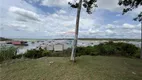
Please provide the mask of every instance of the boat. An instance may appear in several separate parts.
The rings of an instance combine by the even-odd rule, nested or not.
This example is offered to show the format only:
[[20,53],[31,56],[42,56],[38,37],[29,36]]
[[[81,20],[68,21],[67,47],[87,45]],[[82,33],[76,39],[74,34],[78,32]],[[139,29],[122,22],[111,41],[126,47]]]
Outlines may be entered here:
[[13,41],[11,42],[13,45],[22,46],[28,46],[27,42],[25,41]]
[[6,44],[12,44],[12,42],[6,42]]

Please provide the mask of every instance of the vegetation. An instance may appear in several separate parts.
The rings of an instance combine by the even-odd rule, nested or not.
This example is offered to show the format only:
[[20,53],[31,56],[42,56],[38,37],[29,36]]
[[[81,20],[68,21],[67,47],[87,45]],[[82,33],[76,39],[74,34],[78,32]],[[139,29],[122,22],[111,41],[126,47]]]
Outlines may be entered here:
[[142,80],[142,61],[139,59],[133,59],[121,57],[117,57],[99,56],[83,56],[79,57],[76,57],[78,62],[74,63],[69,62],[69,57],[46,57],[38,59],[33,59],[35,60],[29,59],[24,60],[22,59],[18,60],[18,59],[12,61],[6,62],[1,64],[1,70],[0,74],[1,80]]
[[113,43],[111,40],[110,42],[102,43],[98,45],[85,47],[78,47],[77,50],[77,56],[84,55],[109,55],[107,56],[111,55],[118,56],[133,57],[140,58],[140,48],[139,48],[132,44],[124,43],[121,42],[117,43]]
[[20,59],[25,56],[22,54],[18,54],[14,56],[13,55],[12,59]]
[[[69,57],[71,52],[71,48],[68,48],[68,49],[61,52],[47,51],[49,50],[39,48],[37,51],[36,49],[28,50],[25,54],[24,52],[23,57],[28,58],[33,58],[34,59],[43,57],[47,56],[48,57]],[[19,56],[18,54],[17,56]],[[21,57],[22,57],[22,56],[21,55]]]
[[7,38],[2,37],[0,37],[0,41],[7,41],[12,40]]
[[3,62],[1,61],[12,59],[16,54],[17,48],[13,47],[15,46],[10,46],[2,45],[0,47],[0,62]]
[[[139,41],[140,43],[141,39],[128,39],[116,38],[78,38],[78,40],[100,40],[98,41],[102,40],[106,40],[117,41]],[[73,38],[59,38],[57,39],[53,39],[56,40],[73,40]]]
[[[98,45],[83,47],[77,47],[77,51],[75,52],[77,52],[76,56],[87,55],[95,56],[99,55],[112,56],[121,56],[133,58],[140,58],[140,48],[139,48],[132,44],[125,43],[119,42],[120,43],[115,43],[111,41],[110,42],[102,43]],[[38,50],[35,49],[29,50],[25,53],[21,55],[22,54],[14,56],[14,58],[19,58],[23,56],[23,57],[28,58],[34,58],[32,59],[40,58],[45,56],[52,57],[69,57],[71,53],[71,48],[68,48],[68,49],[61,52],[47,51],[49,50],[39,48]]]
[[[119,0],[119,3],[117,3],[121,6],[125,6],[125,8],[123,10],[123,14],[127,13],[128,11],[132,11],[134,9],[139,8],[137,7],[142,6],[142,0]],[[138,16],[135,18],[133,19],[140,22],[142,21],[142,12],[140,12]]]
[[[87,10],[85,11],[89,14],[92,14],[92,8],[97,7],[98,7],[96,3],[98,1],[96,0],[82,0],[80,1],[83,5],[83,7]],[[68,4],[73,8],[79,8],[79,4],[81,3],[76,3],[74,4],[69,2]],[[83,2],[84,3],[82,3],[82,2]]]
[[[118,42],[120,43],[113,43],[111,40],[110,42],[102,43],[98,45],[83,47],[77,47],[77,51],[75,52],[77,52],[76,56],[87,55],[95,56],[99,55],[114,56],[122,56],[134,58],[140,58],[140,48],[136,47],[135,45],[124,43]],[[68,48],[68,49],[61,52],[47,51],[49,50],[38,48],[40,49],[36,49],[28,50],[26,53],[22,54],[16,54],[16,50],[17,50],[16,48],[12,46],[10,47],[6,46],[2,46],[0,50],[0,62],[4,61],[5,60],[12,59],[16,59],[24,57],[27,58],[35,59],[47,56],[48,57],[69,57],[71,53],[71,48]]]
[[[132,44],[125,43],[119,42],[120,43],[115,43],[111,41],[110,42],[102,43],[98,45],[83,47],[77,47],[77,51],[75,52],[77,52],[76,56],[87,55],[95,56],[98,55],[115,56],[121,56],[135,58],[140,58],[140,48],[139,48]],[[24,57],[29,58],[40,58],[45,56],[52,57],[69,57],[71,52],[71,48],[68,49],[63,51],[64,52],[59,52],[49,51],[45,49],[41,49],[41,48],[38,50],[35,49],[29,50],[24,54],[23,55]],[[22,55],[17,55],[17,57],[21,56]]]
[[39,48],[37,51],[36,49],[28,50],[24,55],[23,53],[24,57],[29,58],[38,58],[46,56],[49,56],[49,51],[48,51],[44,49]]
[[[127,13],[128,11],[132,11],[133,9],[135,9],[139,7],[142,6],[142,0],[119,0],[119,3],[118,3],[120,6],[124,6],[124,9],[123,9],[123,14]],[[138,15],[136,18],[134,18],[135,21],[138,21],[141,22],[141,27],[142,27],[142,11]],[[141,54],[140,58],[142,58],[142,53]],[[142,33],[141,34],[142,35]],[[142,52],[142,51],[141,52]]]
[[49,57],[69,57],[71,53],[71,48],[69,48],[65,50],[60,52],[55,52],[53,51],[49,53]]

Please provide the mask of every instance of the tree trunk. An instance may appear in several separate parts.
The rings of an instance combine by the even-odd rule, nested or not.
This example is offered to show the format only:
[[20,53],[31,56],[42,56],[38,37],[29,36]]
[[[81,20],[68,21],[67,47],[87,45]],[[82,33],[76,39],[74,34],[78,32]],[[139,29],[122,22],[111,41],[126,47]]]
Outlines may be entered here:
[[77,46],[78,34],[79,25],[80,15],[82,3],[82,0],[79,1],[79,6],[77,12],[76,25],[75,34],[75,38],[74,39],[72,51],[71,56],[71,61],[73,61],[74,63],[75,59],[76,49]]
[[141,53],[140,57],[142,60],[142,20],[141,23]]

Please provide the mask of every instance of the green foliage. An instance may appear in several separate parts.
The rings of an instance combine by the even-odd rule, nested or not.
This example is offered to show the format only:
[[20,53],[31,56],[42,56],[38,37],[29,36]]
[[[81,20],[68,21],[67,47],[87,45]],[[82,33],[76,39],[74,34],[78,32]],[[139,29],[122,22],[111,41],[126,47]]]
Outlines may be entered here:
[[[128,11],[132,11],[134,9],[139,8],[137,7],[142,6],[142,0],[119,0],[119,3],[117,3],[121,6],[124,6],[123,13],[124,14],[128,12]],[[142,21],[142,12],[140,12],[140,14],[135,18],[133,19],[140,22]]]
[[34,59],[46,56],[53,57],[69,57],[71,53],[71,48],[68,48],[68,49],[61,52],[47,51],[49,50],[39,48],[39,50],[34,49],[30,50],[29,49],[26,53],[22,54],[25,56],[23,57],[30,58],[36,58]]
[[12,59],[18,59],[22,58],[23,54],[18,54],[14,56],[13,55]]
[[75,52],[77,52],[76,56],[87,55],[97,55],[96,51],[98,50],[95,48],[95,45],[94,47],[90,46],[87,47],[77,47],[77,51]]
[[[82,1],[83,3],[83,7],[86,8],[86,12],[89,14],[92,14],[92,10],[91,12],[92,8],[97,7],[98,7],[96,3],[98,1],[96,0],[84,0]],[[70,2],[67,3],[73,8],[78,8],[79,7],[79,3],[76,3],[74,4]]]
[[135,45],[124,43],[118,43],[116,44],[117,48],[116,46],[117,50],[117,52],[118,50],[120,54],[124,56],[130,56],[128,57],[134,56],[137,52],[139,48],[138,49]]
[[54,57],[69,57],[71,53],[71,50],[73,49],[69,48],[65,50],[60,52],[61,51],[57,52],[53,52],[55,51],[49,52],[51,53],[47,56]]
[[44,49],[39,48],[39,50],[34,49],[30,50],[28,50],[24,55],[23,53],[24,57],[31,58],[38,58],[42,57],[47,56],[49,55],[49,51],[48,51]]
[[102,43],[98,45],[85,47],[78,47],[77,50],[77,56],[86,55],[110,55],[121,56],[130,57],[134,57],[139,58],[140,56],[140,48],[139,48],[132,44],[124,43],[121,42],[117,43],[113,43],[111,40],[110,42]]
[[0,41],[9,41],[13,39],[3,38],[5,37],[0,37]]
[[0,48],[0,62],[1,62],[5,60],[12,59],[12,57],[16,55],[17,48],[16,48],[12,46],[1,45]]
[[99,49],[98,47],[99,51],[99,54],[102,55],[111,55],[115,53],[116,49],[114,45],[106,44],[102,45],[99,45]]
[[137,51],[135,55],[134,53],[134,57],[136,58],[140,58],[141,49],[139,47]]

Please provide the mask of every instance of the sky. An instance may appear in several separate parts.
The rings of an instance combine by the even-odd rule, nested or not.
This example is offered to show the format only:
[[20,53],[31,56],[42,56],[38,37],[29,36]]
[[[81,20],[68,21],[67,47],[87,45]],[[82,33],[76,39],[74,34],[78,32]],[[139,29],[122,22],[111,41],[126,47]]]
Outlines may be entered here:
[[[78,0],[0,0],[0,37],[15,38],[46,38],[50,39],[55,38],[73,38],[74,36],[75,29],[76,17],[77,9],[75,9],[71,8],[68,4],[68,2],[72,2],[73,3],[78,2]],[[92,14],[88,14],[86,13],[86,9],[82,7],[80,20],[79,33],[79,37],[82,38],[125,38],[140,39],[141,37],[141,25],[139,22],[133,21],[133,20],[140,11],[142,11],[142,7],[139,7],[130,12],[129,12],[124,15],[122,15],[123,6],[119,6],[118,3],[119,0],[98,0],[97,2],[98,8],[96,8],[92,9],[93,13]]]

